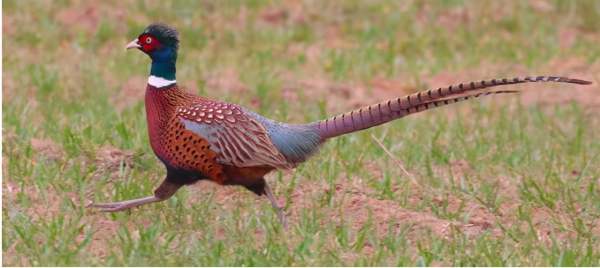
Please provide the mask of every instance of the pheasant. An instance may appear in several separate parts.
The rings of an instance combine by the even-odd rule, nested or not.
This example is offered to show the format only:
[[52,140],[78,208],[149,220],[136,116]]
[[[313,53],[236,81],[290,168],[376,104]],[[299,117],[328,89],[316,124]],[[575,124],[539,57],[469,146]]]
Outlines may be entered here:
[[92,204],[92,206],[106,212],[120,211],[150,203],[163,201],[174,195],[182,186],[192,184],[200,180],[209,180],[221,185],[240,185],[260,196],[266,195],[281,222],[286,227],[286,217],[265,180],[265,175],[277,169],[292,169],[312,156],[324,142],[335,137],[373,127],[421,111],[491,94],[517,93],[515,90],[493,90],[492,87],[531,82],[557,82],[583,85],[592,84],[588,81],[556,76],[542,76],[472,82],[424,91],[357,109],[328,119],[306,124],[287,124],[268,119],[239,105],[209,99],[191,94],[179,88],[176,82],[176,62],[179,44],[178,31],[164,24],[150,24],[136,39],[127,44],[126,49],[137,49],[148,55],[152,60],[145,96],[145,104],[150,145],[153,151],[166,167],[166,178],[151,196],[121,202]]

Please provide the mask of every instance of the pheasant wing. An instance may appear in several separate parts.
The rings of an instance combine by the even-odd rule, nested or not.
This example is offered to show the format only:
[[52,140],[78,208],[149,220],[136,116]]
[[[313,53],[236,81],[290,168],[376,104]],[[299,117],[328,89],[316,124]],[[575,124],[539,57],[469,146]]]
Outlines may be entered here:
[[293,167],[279,151],[272,142],[264,126],[259,122],[244,112],[241,107],[229,103],[211,102],[202,102],[186,107],[180,107],[177,111],[177,115],[184,124],[187,129],[209,141],[212,150],[218,154],[217,161],[222,164],[238,167],[267,166],[278,168],[291,168]]

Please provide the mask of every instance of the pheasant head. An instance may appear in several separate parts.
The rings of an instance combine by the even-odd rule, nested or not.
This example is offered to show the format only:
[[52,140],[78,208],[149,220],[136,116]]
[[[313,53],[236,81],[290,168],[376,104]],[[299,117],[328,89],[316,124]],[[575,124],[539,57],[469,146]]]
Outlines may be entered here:
[[178,33],[175,29],[160,23],[156,23],[150,25],[135,39],[125,46],[128,49],[136,48],[148,55],[152,61],[150,76],[151,79],[168,81],[170,85],[175,82],[176,64],[179,42]]

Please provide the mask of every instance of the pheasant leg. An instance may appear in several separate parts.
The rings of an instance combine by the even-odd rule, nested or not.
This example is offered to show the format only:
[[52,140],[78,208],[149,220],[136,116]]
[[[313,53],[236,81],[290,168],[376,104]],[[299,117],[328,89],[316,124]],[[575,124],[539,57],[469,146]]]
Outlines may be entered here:
[[175,194],[175,193],[182,185],[172,183],[166,180],[155,190],[154,195],[141,198],[123,201],[118,202],[106,203],[91,204],[92,207],[98,208],[103,212],[113,212],[125,210],[135,207],[150,203],[158,202],[163,201],[169,198]]
[[269,186],[265,182],[264,186],[264,190],[267,197],[271,203],[272,207],[275,209],[279,219],[284,228],[287,229],[287,219],[284,212],[282,207],[279,206]]
[[155,196],[148,196],[146,197],[118,202],[106,203],[91,204],[91,206],[96,208],[100,208],[100,211],[105,212],[113,212],[120,211],[139,206],[150,203],[162,201],[164,200],[159,198]]

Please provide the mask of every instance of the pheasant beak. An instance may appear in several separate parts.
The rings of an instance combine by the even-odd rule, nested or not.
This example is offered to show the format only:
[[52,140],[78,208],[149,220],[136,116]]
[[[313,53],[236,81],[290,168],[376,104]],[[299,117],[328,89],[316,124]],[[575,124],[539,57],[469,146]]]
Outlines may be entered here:
[[137,38],[135,39],[129,43],[127,44],[126,49],[139,48],[141,48],[141,46],[138,42],[138,39]]

